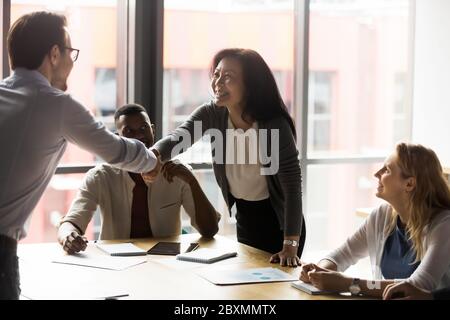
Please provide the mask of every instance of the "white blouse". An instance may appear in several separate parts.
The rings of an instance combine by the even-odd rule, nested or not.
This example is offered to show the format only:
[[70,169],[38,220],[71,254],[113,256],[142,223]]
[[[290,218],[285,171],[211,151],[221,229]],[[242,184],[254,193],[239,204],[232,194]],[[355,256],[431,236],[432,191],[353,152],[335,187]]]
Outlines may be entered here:
[[[227,139],[226,143],[227,149],[227,159],[225,167],[226,175],[228,181],[230,193],[237,199],[241,199],[249,201],[259,201],[269,198],[269,192],[265,175],[261,175],[261,165],[259,160],[258,143],[258,126],[256,120],[252,127],[246,131],[236,129],[228,116],[228,129],[234,130],[232,135],[227,135]],[[244,136],[250,137],[251,135],[257,139],[247,138]],[[244,145],[241,141],[245,141]]]

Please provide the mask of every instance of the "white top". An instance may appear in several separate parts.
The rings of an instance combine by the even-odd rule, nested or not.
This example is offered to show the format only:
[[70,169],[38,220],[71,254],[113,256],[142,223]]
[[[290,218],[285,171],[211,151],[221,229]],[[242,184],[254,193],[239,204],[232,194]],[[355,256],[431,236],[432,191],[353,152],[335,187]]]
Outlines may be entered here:
[[[226,149],[227,147],[227,159],[225,167],[226,175],[228,181],[230,193],[237,199],[241,199],[249,201],[259,201],[269,198],[269,194],[267,182],[265,176],[261,175],[261,165],[259,160],[258,145],[258,126],[256,120],[253,124],[252,127],[246,131],[236,129],[228,116],[228,131],[233,130],[234,144],[227,133]],[[250,137],[252,136],[257,138],[245,138],[245,136]]]
[[[383,204],[374,210],[364,223],[342,246],[335,250],[329,255],[324,258],[333,261],[338,267],[338,271],[344,271],[350,266],[354,264],[360,259],[369,255],[372,267],[373,278],[379,280],[383,279],[380,266],[385,242],[389,235],[384,232],[389,224],[392,211],[391,205]],[[433,290],[450,286],[450,210],[446,210],[441,212],[435,217],[430,225],[426,228],[424,238],[424,246],[425,254],[419,266],[406,281],[417,287],[427,290]]]
[[136,172],[146,172],[152,170],[156,162],[155,156],[139,141],[120,137],[107,130],[101,122],[97,122],[88,110],[69,95],[51,86],[47,79],[40,72],[18,68],[12,75],[0,82],[0,233],[17,240],[24,238],[26,234],[24,224],[39,200],[55,171],[69,141],[99,156],[112,165]]
[[[98,206],[100,207],[102,225],[99,238],[103,240],[120,239],[129,239],[131,229],[131,208],[135,183],[127,172],[107,165],[100,165],[88,171],[67,215],[61,221],[73,222],[84,233]],[[152,231],[154,237],[167,237],[181,234],[181,214],[180,210],[181,204],[190,217],[192,225],[197,228],[195,221],[195,205],[189,185],[175,176],[171,184],[160,174],[153,183],[147,183],[148,189],[148,207],[149,219]]]

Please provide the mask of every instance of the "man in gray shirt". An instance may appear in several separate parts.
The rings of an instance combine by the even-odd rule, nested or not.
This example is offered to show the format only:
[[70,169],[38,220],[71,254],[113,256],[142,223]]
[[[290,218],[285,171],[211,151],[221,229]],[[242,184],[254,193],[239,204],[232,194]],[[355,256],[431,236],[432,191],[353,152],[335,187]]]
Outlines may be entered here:
[[88,110],[66,93],[68,77],[78,56],[79,50],[72,48],[70,37],[66,29],[66,20],[64,16],[46,12],[36,12],[22,16],[16,21],[8,33],[8,51],[13,74],[0,83],[0,288],[0,299],[18,299],[20,292],[17,253],[17,242],[26,236],[24,225],[44,191],[56,169],[57,165],[65,150],[67,143],[71,142],[97,155],[113,166],[132,172],[143,173],[151,171],[158,163],[156,157],[140,141],[118,136],[107,130],[103,124],[95,120]]

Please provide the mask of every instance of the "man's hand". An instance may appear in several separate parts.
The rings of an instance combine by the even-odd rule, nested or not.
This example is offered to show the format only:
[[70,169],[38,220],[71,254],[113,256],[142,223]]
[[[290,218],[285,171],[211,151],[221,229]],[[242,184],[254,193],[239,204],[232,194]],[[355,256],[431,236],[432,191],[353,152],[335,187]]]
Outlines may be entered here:
[[156,149],[151,149],[151,151],[155,154],[157,162],[153,170],[146,173],[142,173],[141,175],[143,179],[146,183],[153,183],[156,179],[160,171],[162,166],[161,157],[159,153]]
[[296,267],[301,265],[300,260],[301,259],[297,256],[297,252],[298,248],[299,247],[293,246],[284,245],[282,251],[279,252],[271,256],[270,260],[270,263],[277,263],[279,262],[281,266],[285,266]]
[[161,171],[166,180],[171,183],[172,182],[174,177],[178,177],[179,178],[188,184],[190,184],[194,179],[195,181],[195,177],[191,171],[179,161],[177,160],[167,161],[162,167]]
[[88,242],[86,237],[82,236],[76,231],[72,231],[66,236],[62,239],[61,238],[63,249],[69,254],[73,254],[85,250]]

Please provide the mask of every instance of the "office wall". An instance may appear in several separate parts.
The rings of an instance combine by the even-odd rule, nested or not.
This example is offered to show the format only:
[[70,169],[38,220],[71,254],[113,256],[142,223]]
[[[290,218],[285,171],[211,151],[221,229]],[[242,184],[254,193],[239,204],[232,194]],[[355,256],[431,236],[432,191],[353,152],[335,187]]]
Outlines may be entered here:
[[434,148],[444,165],[450,167],[450,0],[416,0],[415,51],[414,73],[413,128],[412,136],[414,142],[421,143]]

